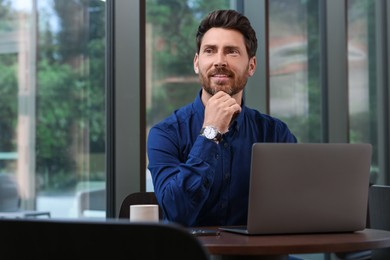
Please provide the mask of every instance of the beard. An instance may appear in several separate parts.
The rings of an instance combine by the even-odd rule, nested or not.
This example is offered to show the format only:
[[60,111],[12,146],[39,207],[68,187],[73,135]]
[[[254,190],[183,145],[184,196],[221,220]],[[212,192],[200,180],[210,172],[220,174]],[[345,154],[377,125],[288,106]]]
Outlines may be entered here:
[[[233,96],[238,93],[244,89],[248,79],[249,78],[242,75],[237,75],[233,72],[224,67],[218,67],[208,72],[205,76],[200,69],[199,73],[199,77],[200,83],[205,91],[212,96],[219,91],[223,91],[231,96]],[[226,80],[213,82],[210,79],[212,76],[218,74],[226,75],[230,78],[227,82]]]

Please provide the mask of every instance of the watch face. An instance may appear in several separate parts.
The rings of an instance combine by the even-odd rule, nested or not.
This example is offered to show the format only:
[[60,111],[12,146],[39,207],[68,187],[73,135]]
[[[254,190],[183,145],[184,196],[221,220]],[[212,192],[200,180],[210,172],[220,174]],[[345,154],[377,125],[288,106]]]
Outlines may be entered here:
[[218,133],[216,129],[212,127],[206,127],[204,131],[205,138],[206,136],[209,139],[214,139],[217,135]]

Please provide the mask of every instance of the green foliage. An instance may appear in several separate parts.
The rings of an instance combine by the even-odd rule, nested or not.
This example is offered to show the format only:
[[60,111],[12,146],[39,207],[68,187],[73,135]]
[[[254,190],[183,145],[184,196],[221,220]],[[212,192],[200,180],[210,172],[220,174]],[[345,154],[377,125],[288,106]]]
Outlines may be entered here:
[[88,45],[88,56],[90,57],[89,66],[88,88],[88,102],[83,103],[87,106],[84,108],[85,114],[85,119],[88,120],[89,128],[89,134],[91,141],[91,148],[92,152],[100,153],[104,153],[105,149],[105,121],[106,117],[105,104],[105,59],[101,58],[105,56],[105,45],[104,38],[99,38],[90,41]]
[[16,75],[17,75],[15,65],[17,56],[14,54],[7,54],[9,55],[2,54],[0,61],[0,70],[1,74],[0,79],[0,143],[0,151],[5,152],[12,152],[16,150],[15,129],[18,115],[17,112],[17,102],[13,101],[18,99],[18,87]]
[[176,109],[187,104],[190,101],[194,100],[200,89],[199,84],[195,83],[186,83],[188,84],[180,83],[168,83],[157,89],[153,92],[153,104],[152,108],[147,111],[147,116],[149,125],[152,125],[160,121],[161,119],[166,117],[170,114]]
[[[36,72],[36,141],[36,174],[42,189],[64,188],[72,186],[78,181],[88,178],[90,180],[101,180],[105,178],[105,169],[100,155],[105,153],[105,23],[105,4],[100,1],[77,0],[75,1],[53,1],[54,13],[42,7],[38,7],[41,14],[38,18],[38,40]],[[18,116],[19,87],[18,76],[18,53],[1,54],[0,69],[0,151],[7,152],[17,151],[16,139]],[[11,0],[0,0],[0,33],[16,32],[18,26],[18,11],[11,9]],[[87,149],[90,165],[82,165],[85,161],[78,161],[79,153]],[[59,23],[55,31],[51,26],[54,18]],[[86,17],[90,19],[80,23],[74,19]],[[96,172],[83,172],[84,168],[91,169]]]
[[217,8],[228,8],[229,4],[228,0],[205,1],[203,0],[147,0],[146,5],[146,15],[147,23],[152,24],[153,46],[153,66],[154,71],[159,73],[156,75],[157,79],[168,77],[174,75],[179,75],[184,76],[189,75],[193,75],[193,58],[196,51],[195,37],[200,20],[208,13]]
[[[38,66],[37,92],[36,161],[37,175],[42,181],[42,188],[48,189],[69,187],[83,179],[94,180],[101,180],[105,179],[103,163],[93,160],[101,160],[97,154],[105,154],[105,29],[104,4],[99,1],[54,1],[54,8],[61,25],[58,31],[53,31],[47,21],[41,22],[40,35],[40,48]],[[83,12],[89,12],[91,23],[85,22],[81,27],[74,23],[75,14],[83,16]],[[86,161],[77,161],[80,156],[76,149],[82,145],[89,153],[89,165],[84,165]],[[97,172],[84,172],[84,168],[92,169]]]
[[230,0],[217,0],[213,1],[197,0],[146,0],[146,22],[151,25],[152,35],[151,43],[153,52],[152,69],[153,73],[152,94],[152,101],[147,113],[147,119],[148,125],[152,125],[168,115],[176,109],[189,102],[193,101],[200,88],[199,84],[191,82],[169,81],[168,78],[188,77],[192,76],[196,77],[193,70],[193,59],[196,52],[196,45],[195,36],[200,22],[206,14],[216,9],[229,9]]
[[[0,152],[12,152],[16,150],[15,130],[17,119],[17,102],[10,102],[18,99],[18,94],[17,71],[15,66],[17,58],[16,54],[10,53],[12,54],[1,54],[0,63]],[[11,7],[11,0],[0,0],[0,34],[11,32],[15,22],[12,18],[13,14]]]
[[12,18],[13,14],[13,12],[11,8],[11,1],[13,0],[0,0],[0,32],[8,32],[12,31],[15,22]]
[[78,105],[75,99],[74,93],[77,86],[74,73],[68,65],[52,64],[50,65],[44,60],[39,63],[38,74],[37,108],[36,129],[36,149],[37,153],[36,159],[37,173],[45,172],[56,173],[65,171],[66,172],[73,170],[74,165],[70,156],[71,152],[68,147],[72,142],[72,133],[71,131],[74,119],[74,115],[78,115]]

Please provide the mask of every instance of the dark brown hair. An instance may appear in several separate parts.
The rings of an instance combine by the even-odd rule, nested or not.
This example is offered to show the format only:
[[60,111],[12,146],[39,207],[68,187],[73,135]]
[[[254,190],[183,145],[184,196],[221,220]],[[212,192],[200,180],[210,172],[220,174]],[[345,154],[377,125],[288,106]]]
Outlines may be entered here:
[[257,41],[256,34],[250,23],[249,19],[235,10],[216,10],[208,14],[208,16],[204,18],[200,24],[196,35],[197,53],[199,53],[202,40],[204,35],[209,29],[214,28],[221,28],[237,30],[244,36],[246,48],[248,54],[250,58],[256,55],[257,47]]

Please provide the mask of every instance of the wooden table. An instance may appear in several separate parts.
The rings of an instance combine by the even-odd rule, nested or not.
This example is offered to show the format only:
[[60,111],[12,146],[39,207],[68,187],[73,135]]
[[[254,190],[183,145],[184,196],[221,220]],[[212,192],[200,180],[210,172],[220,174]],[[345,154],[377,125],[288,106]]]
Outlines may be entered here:
[[[288,254],[327,253],[334,253],[356,251],[385,248],[390,247],[390,232],[381,230],[369,229],[364,229],[366,230],[350,233],[311,234],[277,235],[266,235],[250,236],[221,231],[219,236],[200,236],[198,237],[201,242],[207,249],[210,254],[225,259],[232,259],[236,258],[241,259],[252,259],[256,256],[256,259],[287,259]],[[204,229],[217,229],[217,227],[208,227]]]

